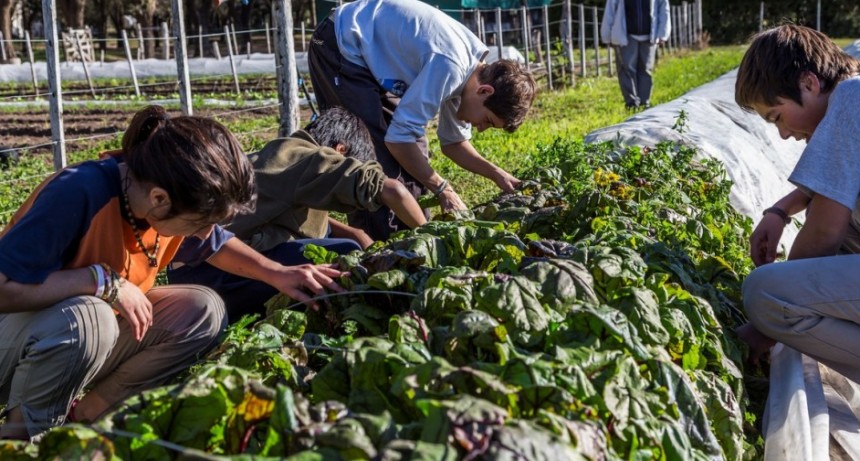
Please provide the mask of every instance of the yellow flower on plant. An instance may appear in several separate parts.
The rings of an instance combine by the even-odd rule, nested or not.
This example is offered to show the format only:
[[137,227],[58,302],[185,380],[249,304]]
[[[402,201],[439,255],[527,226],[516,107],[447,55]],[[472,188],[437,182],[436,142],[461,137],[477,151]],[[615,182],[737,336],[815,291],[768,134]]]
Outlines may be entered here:
[[622,182],[618,181],[613,183],[610,187],[609,194],[620,199],[625,200],[629,200],[633,198],[633,188]]
[[620,179],[619,175],[613,172],[604,170],[601,168],[599,168],[594,171],[594,180],[597,185],[603,187],[609,186],[616,182]]

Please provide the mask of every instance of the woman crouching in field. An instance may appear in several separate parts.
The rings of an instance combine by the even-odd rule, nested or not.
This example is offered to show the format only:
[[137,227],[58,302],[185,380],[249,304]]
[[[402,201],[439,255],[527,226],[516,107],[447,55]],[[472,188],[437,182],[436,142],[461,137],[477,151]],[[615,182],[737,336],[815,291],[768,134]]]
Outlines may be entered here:
[[[171,119],[161,107],[150,106],[136,114],[122,140],[123,149],[102,160],[85,162],[62,170],[40,184],[0,234],[0,404],[5,404],[6,423],[0,429],[0,438],[33,439],[67,420],[93,420],[116,403],[139,391],[159,385],[194,362],[215,344],[226,323],[223,301],[210,289],[192,285],[153,286],[158,272],[175,258],[208,262],[228,272],[263,281],[300,301],[310,300],[304,290],[320,294],[324,288],[339,289],[332,279],[341,273],[329,266],[282,266],[259,255],[218,225],[240,212],[253,210],[255,198],[254,171],[234,137],[224,126],[210,119],[186,116]],[[203,243],[180,255],[176,251],[185,236],[197,236]],[[74,399],[87,389],[80,401]]]

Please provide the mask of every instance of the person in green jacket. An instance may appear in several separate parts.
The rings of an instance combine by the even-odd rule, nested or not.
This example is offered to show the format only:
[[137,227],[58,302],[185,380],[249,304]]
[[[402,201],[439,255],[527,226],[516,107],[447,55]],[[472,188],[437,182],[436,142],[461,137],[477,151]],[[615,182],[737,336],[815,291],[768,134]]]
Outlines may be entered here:
[[[357,210],[373,211],[383,206],[391,208],[399,219],[413,228],[426,223],[426,216],[416,200],[398,180],[386,177],[381,166],[376,160],[369,133],[361,120],[344,108],[334,107],[324,112],[302,130],[297,131],[288,137],[271,141],[261,150],[248,156],[254,167],[258,190],[257,206],[255,212],[238,215],[226,229],[267,257],[284,265],[297,265],[309,262],[302,254],[307,244],[314,244],[342,254],[368,247],[373,241],[362,231],[330,218],[329,211],[345,213]],[[207,263],[192,266],[179,263],[168,268],[169,283],[204,285],[214,289],[224,299],[230,321],[235,321],[245,314],[265,314],[264,303],[278,292],[266,284],[225,273]],[[197,243],[194,239],[187,239],[179,251],[192,251]]]

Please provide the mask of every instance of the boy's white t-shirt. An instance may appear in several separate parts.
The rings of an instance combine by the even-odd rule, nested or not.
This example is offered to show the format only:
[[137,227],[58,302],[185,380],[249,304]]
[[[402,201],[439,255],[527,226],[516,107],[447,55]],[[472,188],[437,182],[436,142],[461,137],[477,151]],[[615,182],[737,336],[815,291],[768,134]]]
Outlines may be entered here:
[[855,112],[860,103],[860,77],[855,77],[839,82],[830,95],[826,112],[814,132],[789,178],[790,182],[809,193],[820,194],[845,206],[854,211],[860,197],[860,119]]
[[368,69],[382,87],[401,98],[385,136],[386,142],[409,143],[424,135],[426,125],[438,112],[439,116],[438,136],[442,146],[470,139],[472,126],[457,119],[456,114],[464,84],[488,52],[485,45],[463,25],[431,5],[415,0],[360,0],[340,6],[334,13],[335,31],[341,55],[350,62]]

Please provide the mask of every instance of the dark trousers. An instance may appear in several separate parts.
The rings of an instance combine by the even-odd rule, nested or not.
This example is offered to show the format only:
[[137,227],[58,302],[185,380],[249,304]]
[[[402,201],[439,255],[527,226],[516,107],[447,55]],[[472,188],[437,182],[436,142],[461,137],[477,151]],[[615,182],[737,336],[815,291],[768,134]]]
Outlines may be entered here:
[[[370,132],[375,149],[377,160],[382,166],[387,177],[396,179],[403,183],[412,195],[417,198],[426,188],[402,168],[385,146],[384,138],[393,114],[401,99],[382,88],[368,69],[354,64],[343,58],[338,48],[335,33],[335,25],[331,19],[324,19],[314,32],[308,52],[308,60],[310,75],[318,105],[322,110],[335,106],[342,106],[362,119]],[[374,240],[385,240],[395,231],[409,228],[388,208],[384,206],[375,212],[359,211],[348,214],[348,225],[362,229]],[[424,154],[428,157],[427,140],[423,137],[416,141]]]
[[[203,263],[197,267],[183,266],[177,269],[169,269],[167,275],[170,284],[187,284],[202,285],[211,288],[223,298],[230,324],[247,314],[259,314],[265,317],[266,309],[264,304],[279,292],[276,289],[263,282],[234,275],[223,271],[207,263]],[[362,249],[357,243],[349,239],[325,238],[327,239],[303,239],[283,243],[261,254],[286,266],[291,266],[310,263],[303,255],[306,244],[313,244],[340,254]]]
[[657,45],[647,40],[639,41],[628,35],[628,45],[617,48],[617,74],[625,104],[629,107],[649,106],[653,83],[652,77]]

